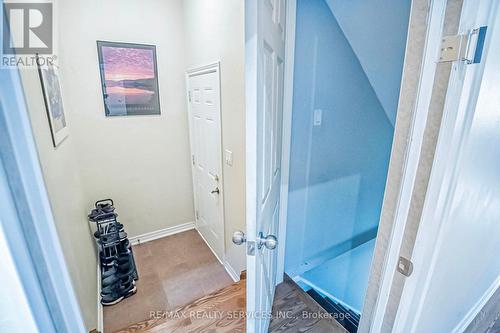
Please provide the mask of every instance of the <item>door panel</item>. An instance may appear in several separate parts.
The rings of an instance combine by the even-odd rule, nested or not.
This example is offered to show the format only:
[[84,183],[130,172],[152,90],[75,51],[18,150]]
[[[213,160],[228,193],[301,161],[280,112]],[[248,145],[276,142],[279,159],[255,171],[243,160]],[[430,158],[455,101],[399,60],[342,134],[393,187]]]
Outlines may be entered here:
[[[281,177],[280,169],[283,103],[284,49],[285,1],[281,0],[264,1],[247,2],[246,13],[249,22],[246,27],[246,43],[247,63],[246,67],[247,83],[247,131],[246,135],[247,141],[246,171],[247,175],[247,270],[247,310],[249,314],[247,321],[247,332],[267,332],[274,294],[276,279],[277,249],[272,250],[258,244],[262,242],[259,236],[278,235]],[[256,19],[255,25],[250,21]]]
[[198,72],[192,72],[188,74],[190,132],[193,169],[193,182],[196,216],[196,226],[198,230],[219,259],[223,259],[224,238],[222,185],[220,109],[219,72],[218,68]]

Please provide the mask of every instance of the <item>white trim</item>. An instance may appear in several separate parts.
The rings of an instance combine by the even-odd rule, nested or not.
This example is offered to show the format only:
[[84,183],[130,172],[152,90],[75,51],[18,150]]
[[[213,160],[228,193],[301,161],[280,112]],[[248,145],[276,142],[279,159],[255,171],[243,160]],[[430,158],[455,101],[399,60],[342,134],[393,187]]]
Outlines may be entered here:
[[211,246],[207,241],[201,232],[195,227],[195,229],[214,255],[220,263],[220,264],[224,266],[225,269],[230,276],[233,280],[234,282],[238,282],[240,280],[239,276],[230,264],[224,258],[220,258]]
[[102,283],[101,274],[100,259],[98,255],[97,258],[97,331],[101,333],[104,333],[104,327],[103,310],[103,306],[101,302],[101,291]]
[[[258,135],[257,131],[258,87],[258,65],[259,61],[258,52],[258,1],[245,1],[245,193],[245,206],[246,236],[248,240],[256,240],[257,200],[257,141],[256,139]],[[260,291],[256,287],[257,275],[257,266],[254,256],[246,255],[247,280],[246,283],[246,303],[247,311],[251,311],[256,309],[256,293]],[[251,316],[247,316],[246,321],[246,330],[249,332],[255,332],[259,329],[255,317]]]
[[137,245],[158,239],[176,234],[182,232],[194,229],[195,227],[194,222],[185,223],[170,227],[151,232],[150,232],[135,236],[129,238],[131,245]]
[[431,99],[436,69],[436,60],[439,52],[446,5],[446,1],[442,0],[432,1],[429,17],[424,55],[414,115],[412,120],[411,129],[403,170],[403,175],[397,203],[393,226],[381,276],[381,284],[371,322],[370,331],[374,333],[381,332],[391,289],[396,274],[398,274],[395,269],[403,240],[412,195],[414,187],[428,113],[428,108]]
[[216,252],[209,243],[203,235],[198,229],[195,225],[195,228],[194,228],[205,243],[209,248],[214,255],[221,264],[224,265],[224,261],[222,257],[221,259]]
[[[221,259],[216,254],[216,256],[222,264],[226,254],[225,237],[226,228],[225,221],[225,199],[224,195],[225,191],[224,184],[224,169],[223,158],[224,150],[222,134],[222,91],[220,71],[220,61],[216,61],[211,63],[193,68],[187,70],[185,76],[186,101],[188,116],[190,151],[190,155],[193,156],[194,150],[194,141],[192,136],[194,127],[191,118],[191,110],[189,98],[189,77],[215,72],[217,73],[219,92],[219,114],[218,120],[219,124],[218,129],[219,147],[220,151],[219,166],[220,171],[219,180],[219,189],[220,191],[219,196],[220,200],[219,211],[219,215],[222,225],[222,247]],[[196,193],[196,181],[195,177],[194,166],[191,161],[193,188],[193,197],[195,212],[195,218],[194,225],[197,227],[196,213],[198,205]],[[202,237],[208,246],[208,242]],[[216,252],[212,248],[212,252]],[[198,233],[200,234],[197,228]]]
[[197,75],[201,74],[205,74],[207,72],[212,72],[212,70],[216,71],[215,70],[220,72],[220,60],[215,60],[217,61],[210,62],[206,64],[198,66],[193,67],[186,70],[187,77],[188,76],[192,76],[193,74]]
[[296,21],[296,0],[287,0],[286,19],[285,54],[284,93],[283,109],[282,140],[281,173],[280,206],[279,219],[278,248],[276,278],[276,285],[283,282],[285,268],[286,242],[286,229],[288,202],[289,180],[290,161],[292,126],[293,93],[294,77],[294,63],[295,43]]
[[240,276],[227,260],[223,262],[223,265],[227,272],[233,280],[235,282],[241,281],[240,280]]
[[460,333],[465,331],[467,327],[471,324],[474,319],[484,307],[490,299],[500,287],[500,275],[493,283],[485,292],[482,296],[476,303],[463,318],[461,322],[456,326],[452,333]]

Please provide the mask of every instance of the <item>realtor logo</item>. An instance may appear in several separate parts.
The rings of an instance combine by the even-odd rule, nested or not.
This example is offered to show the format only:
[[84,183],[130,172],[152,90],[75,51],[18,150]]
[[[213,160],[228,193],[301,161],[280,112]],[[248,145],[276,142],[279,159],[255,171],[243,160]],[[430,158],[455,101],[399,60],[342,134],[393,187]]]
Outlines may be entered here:
[[51,54],[53,50],[52,37],[53,32],[52,7],[52,3],[4,3],[4,6],[6,19],[3,20],[3,54]]

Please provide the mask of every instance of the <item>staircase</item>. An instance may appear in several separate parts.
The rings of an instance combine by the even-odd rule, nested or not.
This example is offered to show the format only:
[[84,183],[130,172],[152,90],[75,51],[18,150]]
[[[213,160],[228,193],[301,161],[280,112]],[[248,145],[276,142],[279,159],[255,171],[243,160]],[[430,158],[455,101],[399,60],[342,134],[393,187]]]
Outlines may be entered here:
[[348,308],[334,301],[327,297],[324,297],[317,292],[313,288],[306,292],[324,309],[334,317],[349,333],[353,333],[357,332],[360,316]]

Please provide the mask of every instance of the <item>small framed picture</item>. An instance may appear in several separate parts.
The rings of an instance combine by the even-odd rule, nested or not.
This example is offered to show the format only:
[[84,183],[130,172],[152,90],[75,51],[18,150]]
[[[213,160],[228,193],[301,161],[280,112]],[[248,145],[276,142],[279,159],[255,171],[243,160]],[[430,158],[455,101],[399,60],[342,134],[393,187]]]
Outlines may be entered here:
[[43,95],[52,138],[53,146],[56,147],[68,136],[68,129],[67,118],[64,109],[61,90],[57,68],[52,64],[48,63],[41,65],[37,55],[38,72],[40,78]]
[[152,45],[97,41],[98,54],[100,71],[105,113],[106,116],[155,115],[160,115],[159,93],[157,72],[156,47]]

